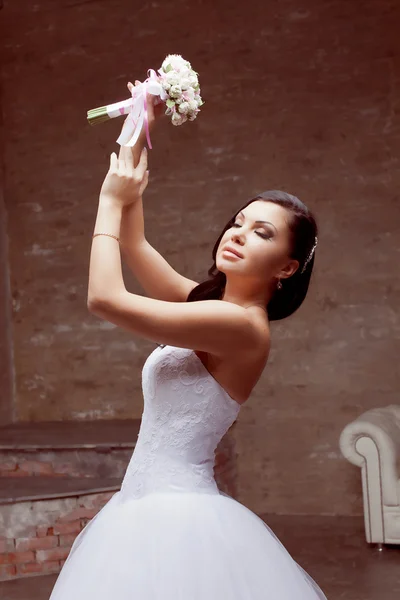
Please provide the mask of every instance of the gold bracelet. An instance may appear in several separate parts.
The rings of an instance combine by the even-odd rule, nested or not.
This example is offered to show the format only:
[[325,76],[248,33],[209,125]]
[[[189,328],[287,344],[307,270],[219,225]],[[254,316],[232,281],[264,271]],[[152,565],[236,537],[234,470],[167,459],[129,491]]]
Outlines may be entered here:
[[107,233],[95,233],[94,235],[93,233],[92,239],[97,236],[102,235],[110,236],[111,237],[115,239],[119,242],[120,242],[120,240],[117,236]]

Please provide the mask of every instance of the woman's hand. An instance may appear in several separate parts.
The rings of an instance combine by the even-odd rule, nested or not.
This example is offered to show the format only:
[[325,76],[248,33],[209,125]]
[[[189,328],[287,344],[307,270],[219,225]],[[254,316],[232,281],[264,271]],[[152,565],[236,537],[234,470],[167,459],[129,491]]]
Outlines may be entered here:
[[[148,184],[147,157],[147,150],[144,146],[146,139],[144,125],[136,144],[132,147],[121,146],[119,152],[118,159],[116,154],[112,153],[110,159],[110,167],[102,186],[100,194],[100,201],[113,202],[122,206],[127,206],[136,202],[142,195]],[[151,94],[146,94],[149,131],[154,129],[155,124],[165,113],[165,104],[159,97]],[[130,92],[132,93],[133,85],[130,81],[127,85]],[[140,85],[140,81],[136,80],[134,85]],[[135,163],[138,163],[135,169]]]
[[142,149],[137,167],[134,167],[134,147],[130,147],[120,146],[119,155],[113,152],[110,157],[110,166],[103,183],[100,193],[100,202],[112,203],[123,207],[132,204],[142,197],[142,195],[147,186],[148,182],[149,171],[147,171],[147,148]]

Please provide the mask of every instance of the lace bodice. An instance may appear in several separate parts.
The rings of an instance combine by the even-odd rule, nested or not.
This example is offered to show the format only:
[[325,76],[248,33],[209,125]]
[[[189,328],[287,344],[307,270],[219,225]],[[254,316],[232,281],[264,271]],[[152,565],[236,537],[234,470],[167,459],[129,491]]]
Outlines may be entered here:
[[144,403],[141,425],[135,449],[127,468],[122,484],[121,493],[123,498],[136,498],[155,491],[192,491],[210,493],[219,493],[214,477],[215,450],[220,440],[236,419],[241,405],[231,397],[206,369],[194,350],[171,346],[157,347],[148,357],[142,369],[142,384]]

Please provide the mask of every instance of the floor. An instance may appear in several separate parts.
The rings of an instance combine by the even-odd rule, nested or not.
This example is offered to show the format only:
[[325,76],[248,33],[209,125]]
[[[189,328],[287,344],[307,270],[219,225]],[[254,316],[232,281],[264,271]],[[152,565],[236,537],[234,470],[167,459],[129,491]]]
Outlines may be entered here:
[[[283,515],[262,515],[263,520],[267,523],[299,564],[317,581],[329,600],[398,600],[400,596],[400,546],[384,546],[383,551],[379,552],[376,545],[369,545],[365,542],[362,517],[291,516]],[[0,600],[48,600],[57,575],[47,575],[26,578],[13,581],[0,583]],[[265,600],[280,600],[276,598],[269,599],[265,596]]]

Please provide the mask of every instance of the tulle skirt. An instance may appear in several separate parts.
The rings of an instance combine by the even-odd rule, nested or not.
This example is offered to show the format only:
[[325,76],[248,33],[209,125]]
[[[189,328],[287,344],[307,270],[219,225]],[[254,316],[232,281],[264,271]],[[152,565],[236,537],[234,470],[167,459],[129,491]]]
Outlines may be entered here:
[[123,498],[121,492],[116,493],[77,536],[52,590],[50,600],[328,600],[314,580],[292,557],[269,527],[253,512],[225,493],[157,492],[133,499]]

